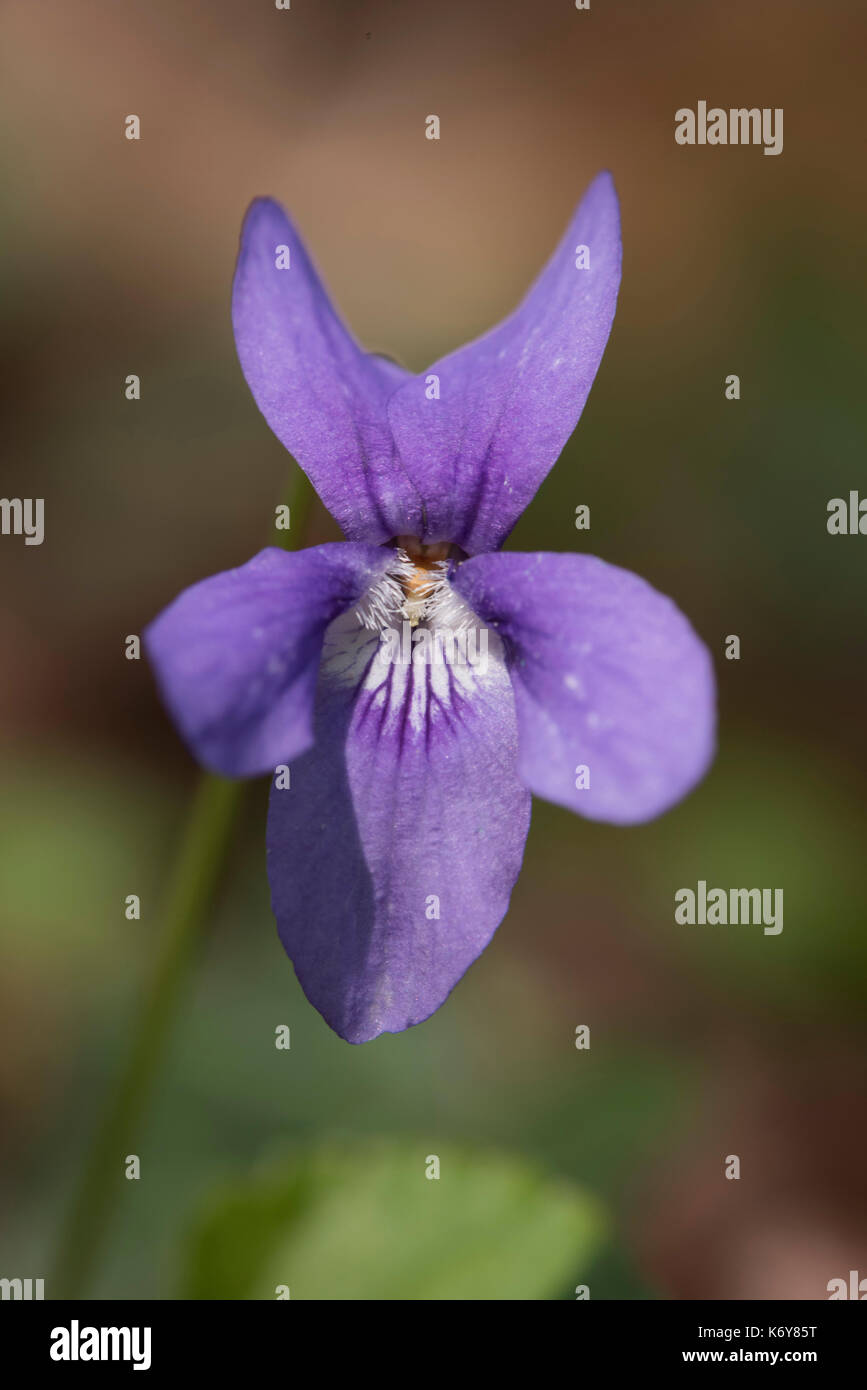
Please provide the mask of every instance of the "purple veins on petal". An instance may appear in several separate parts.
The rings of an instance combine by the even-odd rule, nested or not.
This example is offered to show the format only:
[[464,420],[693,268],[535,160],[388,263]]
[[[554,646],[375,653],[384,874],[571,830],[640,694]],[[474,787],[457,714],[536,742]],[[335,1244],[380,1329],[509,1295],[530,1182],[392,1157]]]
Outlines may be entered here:
[[338,1034],[353,1043],[405,1029],[434,1013],[488,942],[507,909],[510,892],[519,871],[529,822],[530,796],[516,773],[517,732],[512,688],[495,635],[486,668],[379,661],[379,634],[353,623],[350,613],[329,628],[319,684],[314,747],[293,765],[291,791],[272,788],[268,824],[268,870],[278,931],[309,999]]

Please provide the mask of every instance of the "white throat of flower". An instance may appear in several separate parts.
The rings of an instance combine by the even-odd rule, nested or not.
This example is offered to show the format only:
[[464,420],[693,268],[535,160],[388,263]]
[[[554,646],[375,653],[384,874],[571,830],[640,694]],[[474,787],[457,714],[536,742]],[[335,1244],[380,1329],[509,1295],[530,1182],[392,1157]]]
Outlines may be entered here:
[[502,643],[496,632],[487,628],[449,582],[450,561],[431,546],[418,558],[398,544],[387,569],[355,606],[334,621],[327,630],[323,650],[323,676],[341,686],[353,686],[370,695],[370,712],[386,708],[395,719],[408,701],[410,727],[421,730],[426,720],[440,721],[458,701],[478,697],[484,688],[489,699],[495,690],[511,699]]
[[480,626],[479,621],[466,604],[454,591],[448,581],[449,563],[447,559],[436,559],[422,566],[402,548],[397,546],[394,560],[383,577],[370,588],[355,609],[358,621],[365,628],[378,632],[407,620],[413,628],[423,623],[433,631],[449,630],[456,635]]

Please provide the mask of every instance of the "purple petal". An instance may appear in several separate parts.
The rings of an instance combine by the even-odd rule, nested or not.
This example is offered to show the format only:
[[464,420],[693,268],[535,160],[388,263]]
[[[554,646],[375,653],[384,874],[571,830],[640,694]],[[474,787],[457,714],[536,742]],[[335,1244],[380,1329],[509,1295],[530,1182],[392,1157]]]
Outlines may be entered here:
[[[707,649],[674,604],[633,574],[586,555],[500,553],[472,558],[458,569],[452,583],[483,621],[490,623],[506,641],[515,693],[520,742],[519,769],[531,791],[594,819],[623,823],[643,821],[661,813],[687,793],[704,773],[714,752],[715,704],[713,668]],[[589,787],[576,786],[581,765],[589,769]]]
[[[323,501],[350,539],[381,543],[398,534],[419,534],[422,516],[420,495],[397,459],[386,415],[386,399],[408,375],[401,366],[363,352],[339,319],[299,237],[280,206],[270,199],[257,199],[245,218],[233,290],[233,323],[239,359],[254,398],[272,430],[305,470]],[[289,247],[289,268],[277,268],[279,247]]]
[[309,1000],[340,1035],[354,1044],[419,1023],[436,1010],[490,939],[507,908],[510,891],[520,868],[531,803],[516,771],[517,730],[511,685],[503,661],[491,659],[485,675],[439,667],[377,666],[375,634],[362,651],[341,656],[341,635],[332,631],[326,640],[314,748],[292,766],[290,789],[272,789],[268,825],[268,863],[273,905],[280,936]]
[[[618,202],[610,174],[602,173],[592,182],[554,255],[518,309],[491,332],[434,364],[427,372],[401,386],[389,403],[388,414],[404,467],[427,501],[425,539],[454,541],[471,554],[498,548],[534,495],[578,421],[603,354],[613,320],[620,278],[621,250]],[[576,269],[576,247],[589,247],[589,269]],[[439,378],[439,399],[427,399],[426,382],[431,375]]]
[[391,553],[366,545],[338,542],[291,553],[273,547],[262,551],[247,564],[199,582],[183,592],[148,627],[143,637],[164,701],[196,758],[215,772],[238,777],[264,773],[308,748],[312,740],[313,706],[323,638],[327,625],[357,600],[385,569]]

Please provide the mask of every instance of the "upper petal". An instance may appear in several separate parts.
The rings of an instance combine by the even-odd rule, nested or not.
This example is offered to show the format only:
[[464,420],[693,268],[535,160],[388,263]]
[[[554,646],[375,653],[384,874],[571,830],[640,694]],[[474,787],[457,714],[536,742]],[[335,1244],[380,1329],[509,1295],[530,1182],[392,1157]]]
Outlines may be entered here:
[[[618,201],[610,174],[602,173],[591,183],[555,253],[519,307],[492,331],[434,364],[427,372],[402,384],[389,401],[388,415],[404,468],[426,500],[425,539],[454,541],[471,554],[498,548],[532,498],[577,423],[598,369],[613,321],[620,278],[621,250]],[[431,374],[439,378],[439,399],[428,399],[425,382]],[[587,247],[589,267],[577,269],[578,247]]]
[[378,635],[349,633],[342,618],[327,635],[319,693],[314,747],[291,768],[291,788],[272,788],[268,825],[268,870],[279,933],[307,997],[339,1034],[354,1044],[422,1022],[438,1007],[489,940],[505,912],[520,865],[529,821],[530,797],[517,775],[514,697],[502,659],[492,656],[484,674],[468,669],[378,663]]
[[182,592],[145,630],[144,640],[164,701],[196,758],[210,769],[227,776],[255,775],[268,771],[307,748],[312,740],[313,706],[324,632],[328,624],[354,602],[383,573],[391,554],[373,546],[338,542],[291,553],[274,547],[264,550],[246,564],[202,581]]
[[[409,374],[390,360],[364,353],[338,317],[298,235],[282,208],[271,199],[257,199],[250,207],[244,223],[233,289],[232,313],[236,344],[243,372],[256,401],[272,430],[305,470],[321,498],[350,539],[381,542],[399,534],[419,534],[422,499],[397,457],[386,415],[386,399]],[[288,268],[277,268],[287,257],[279,249],[288,247]]]
[[[506,639],[518,716],[520,773],[533,792],[595,819],[624,823],[643,821],[662,812],[686,794],[703,775],[714,753],[715,689],[710,654],[675,604],[634,574],[587,555],[501,553],[473,558],[459,567],[452,582],[474,610]],[[589,786],[575,785],[588,779],[577,770],[583,766],[589,770]]]

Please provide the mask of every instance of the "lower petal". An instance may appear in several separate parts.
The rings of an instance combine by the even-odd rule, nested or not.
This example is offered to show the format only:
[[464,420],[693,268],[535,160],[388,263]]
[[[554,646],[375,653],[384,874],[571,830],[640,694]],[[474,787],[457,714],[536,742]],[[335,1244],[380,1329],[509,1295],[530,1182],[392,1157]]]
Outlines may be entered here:
[[658,815],[684,796],[704,774],[715,750],[715,687],[710,653],[675,605],[636,575],[587,555],[497,553],[474,557],[460,567],[451,582],[483,621],[490,623],[505,641],[514,686],[520,741],[519,768],[531,791],[591,818],[620,823],[640,822]]
[[507,909],[511,889],[519,871],[529,822],[530,797],[517,775],[517,734],[513,692],[495,634],[486,672],[468,665],[381,663],[377,634],[352,632],[346,620],[337,621],[327,635],[318,695],[314,747],[292,767],[290,788],[272,787],[268,828],[268,860],[272,899],[280,936],[308,998],[337,1033],[354,1044],[419,1023],[436,1010],[489,941]]

